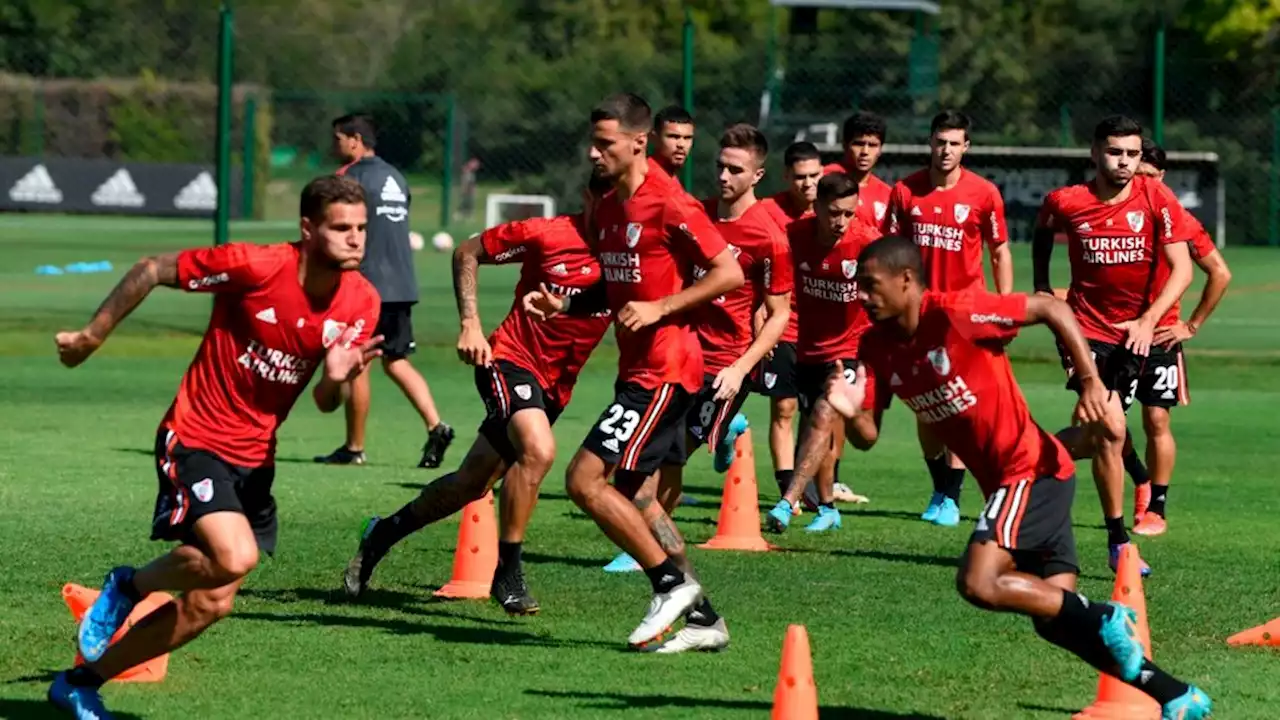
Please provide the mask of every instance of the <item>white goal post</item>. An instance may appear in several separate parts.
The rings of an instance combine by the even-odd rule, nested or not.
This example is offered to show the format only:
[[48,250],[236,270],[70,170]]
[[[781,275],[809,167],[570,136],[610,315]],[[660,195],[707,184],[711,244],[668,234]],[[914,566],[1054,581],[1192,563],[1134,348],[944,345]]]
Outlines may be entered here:
[[546,195],[534,195],[491,193],[486,197],[485,222],[485,228],[487,229],[514,219],[522,219],[539,216],[535,213],[522,213],[515,217],[507,217],[502,214],[502,207],[507,206],[522,206],[526,208],[540,208],[541,217],[554,217],[556,210],[556,203],[553,197]]

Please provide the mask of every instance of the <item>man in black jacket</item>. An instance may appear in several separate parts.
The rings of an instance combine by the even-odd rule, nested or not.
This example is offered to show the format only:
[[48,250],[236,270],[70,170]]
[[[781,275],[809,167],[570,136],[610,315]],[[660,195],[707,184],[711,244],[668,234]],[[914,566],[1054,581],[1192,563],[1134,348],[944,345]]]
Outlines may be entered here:
[[[401,389],[423,419],[428,435],[419,467],[436,468],[441,465],[446,450],[454,437],[454,430],[441,420],[426,381],[407,359],[416,349],[411,322],[411,308],[419,299],[409,238],[408,208],[410,199],[408,185],[404,177],[397,169],[375,154],[376,132],[372,117],[355,114],[338,118],[332,122],[334,154],[345,164],[336,173],[357,180],[364,189],[368,208],[367,246],[360,270],[377,290],[382,300],[380,320],[374,334],[384,336],[382,360],[384,370]],[[366,459],[364,449],[365,431],[370,401],[369,379],[367,372],[353,382],[350,397],[346,405],[346,442],[330,454],[316,457],[317,462],[332,464],[363,464]]]

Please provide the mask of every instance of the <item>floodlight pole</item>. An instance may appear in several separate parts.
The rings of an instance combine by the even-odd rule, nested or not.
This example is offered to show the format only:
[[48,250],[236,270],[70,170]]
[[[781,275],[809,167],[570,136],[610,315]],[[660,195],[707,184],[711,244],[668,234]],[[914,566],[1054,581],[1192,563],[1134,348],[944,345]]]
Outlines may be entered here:
[[[234,44],[233,35],[233,14],[230,1],[222,2],[220,10],[219,39],[217,58],[217,79],[218,83],[216,127],[216,168],[217,204],[215,212],[214,235],[215,245],[222,245],[228,241],[231,201],[231,142],[232,90],[232,64]],[[245,163],[253,162],[251,158],[244,158]]]

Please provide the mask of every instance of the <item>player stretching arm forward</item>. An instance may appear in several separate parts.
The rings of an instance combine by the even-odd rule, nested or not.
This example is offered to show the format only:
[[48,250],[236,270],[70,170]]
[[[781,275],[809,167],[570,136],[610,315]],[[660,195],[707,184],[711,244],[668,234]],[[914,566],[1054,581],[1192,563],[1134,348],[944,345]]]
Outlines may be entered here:
[[857,446],[867,449],[877,440],[880,415],[895,394],[970,468],[987,501],[961,561],[956,582],[960,596],[981,609],[1029,616],[1039,636],[1142,691],[1162,704],[1164,719],[1195,720],[1209,716],[1211,704],[1205,693],[1167,674],[1144,657],[1144,648],[1134,631],[1135,613],[1117,603],[1091,603],[1075,591],[1079,574],[1071,524],[1071,508],[1075,484],[1073,463],[1062,444],[1033,421],[1004,349],[1024,325],[1047,324],[1074,362],[1082,391],[1074,420],[1093,425],[1107,414],[1107,392],[1093,363],[1089,345],[1066,304],[1052,297],[1013,294],[997,296],[978,289],[960,293],[933,292],[923,288],[920,253],[911,241],[889,236],[866,247],[857,263],[858,292],[874,325],[863,337],[855,383],[851,385],[838,373],[827,380],[827,400],[834,411],[847,418],[873,421],[850,424],[850,435],[869,430]]
[[[232,611],[236,593],[263,553],[273,554],[277,536],[276,504],[272,495],[276,433],[323,361],[325,367],[312,395],[321,412],[331,412],[340,407],[353,381],[378,354],[382,337],[367,337],[378,322],[379,295],[358,270],[365,248],[367,213],[362,187],[351,179],[332,176],[315,179],[301,191],[299,241],[291,244],[257,245],[236,243],[151,257],[138,262],[109,295],[84,330],[58,333],[56,340],[61,362],[71,368],[83,363],[156,286],[215,293],[212,315],[203,339],[155,436],[155,458],[159,486],[150,537],[181,544],[142,567],[119,566],[107,573],[100,595],[83,617],[77,644],[87,664],[57,674],[47,696],[54,705],[82,720],[108,720],[98,689],[126,669],[182,647]],[[178,592],[178,598],[157,608],[108,646],[137,603],[153,592]]]

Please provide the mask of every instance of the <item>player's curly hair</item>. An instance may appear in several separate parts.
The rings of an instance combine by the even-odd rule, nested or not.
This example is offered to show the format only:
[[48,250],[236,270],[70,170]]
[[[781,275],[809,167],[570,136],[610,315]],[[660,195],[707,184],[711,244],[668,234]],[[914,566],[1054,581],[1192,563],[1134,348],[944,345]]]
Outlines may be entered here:
[[302,190],[300,200],[300,216],[318,224],[324,220],[328,207],[333,204],[366,204],[366,198],[363,188],[358,182],[348,177],[336,175],[326,175],[311,180]]
[[869,136],[875,137],[883,144],[885,140],[887,131],[887,124],[884,118],[877,114],[867,111],[858,111],[849,116],[845,121],[842,128],[842,142],[846,145],[856,139]]

